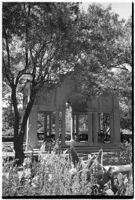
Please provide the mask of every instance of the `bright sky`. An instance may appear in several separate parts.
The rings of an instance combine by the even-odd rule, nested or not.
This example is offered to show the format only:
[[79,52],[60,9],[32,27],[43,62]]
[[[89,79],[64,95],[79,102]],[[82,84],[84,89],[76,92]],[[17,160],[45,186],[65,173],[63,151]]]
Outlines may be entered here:
[[[120,18],[123,18],[127,20],[132,14],[132,3],[130,2],[117,2],[119,3],[115,2],[113,2],[109,1],[111,2],[95,2],[93,3],[98,3],[102,4],[104,8],[108,7],[111,3],[112,9],[112,11],[118,14],[119,14]],[[89,2],[85,2],[83,1],[82,5],[84,10],[88,10],[87,9],[90,3]]]
[[[114,13],[115,12],[119,14],[121,18],[128,19],[130,16],[131,18],[132,12],[132,3],[127,3],[123,2],[125,3],[114,3],[110,4],[112,5],[112,9]],[[105,6],[105,5],[106,4],[102,5]]]

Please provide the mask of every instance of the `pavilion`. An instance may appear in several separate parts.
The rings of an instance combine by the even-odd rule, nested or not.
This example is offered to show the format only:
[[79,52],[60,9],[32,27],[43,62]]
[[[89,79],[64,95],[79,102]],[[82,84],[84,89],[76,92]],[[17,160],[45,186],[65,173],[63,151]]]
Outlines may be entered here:
[[[97,151],[101,148],[105,151],[115,150],[119,149],[120,145],[120,124],[119,107],[119,103],[117,98],[114,94],[110,94],[105,96],[96,97],[92,97],[85,101],[82,95],[77,90],[75,82],[69,78],[66,78],[61,84],[60,86],[55,88],[51,90],[47,90],[45,86],[38,92],[33,106],[28,120],[26,134],[26,145],[29,141],[29,143],[32,148],[37,148],[38,143],[37,132],[37,128],[38,114],[42,113],[44,117],[44,135],[50,135],[55,131],[55,139],[60,138],[62,148],[66,148],[72,141],[78,152],[88,152]],[[66,112],[68,111],[70,118],[70,140],[66,140]],[[24,100],[25,98],[24,106],[29,98],[30,92],[30,87],[29,82],[24,91]],[[104,127],[103,120],[104,116],[106,116],[107,121],[108,121]],[[84,134],[86,136],[84,141],[79,139]],[[81,129],[80,124],[84,120],[83,126],[83,130]],[[52,115],[55,116],[55,123],[52,119]]]

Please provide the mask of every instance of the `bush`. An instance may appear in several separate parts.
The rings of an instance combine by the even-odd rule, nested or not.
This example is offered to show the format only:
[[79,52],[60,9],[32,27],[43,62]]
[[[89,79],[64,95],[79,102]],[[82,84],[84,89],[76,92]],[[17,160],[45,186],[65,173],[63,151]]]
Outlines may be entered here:
[[132,163],[132,159],[133,161],[132,156],[132,142],[124,142],[126,143],[122,143],[121,146],[120,155],[119,156],[128,163]]
[[128,141],[128,142],[132,141],[132,131],[131,131],[127,129],[123,129],[122,131],[121,129],[121,142],[123,142]]
[[5,131],[3,134],[3,136],[13,136],[14,134],[14,130],[15,129],[11,128],[6,130]]
[[[73,167],[69,157],[63,154],[57,155],[53,153],[49,154],[49,153],[44,155],[38,162],[32,162],[32,158],[26,158],[23,165],[21,171],[19,167],[14,166],[14,162],[7,163],[3,162],[3,196],[33,196],[68,195],[106,195],[116,195],[125,196],[123,195],[132,196],[133,194],[133,186],[132,175],[128,177],[121,174],[118,176],[110,176],[110,171],[107,171],[104,173],[102,166],[97,164],[93,165],[89,163],[89,167],[83,166],[79,162],[76,168]],[[103,173],[105,174],[103,177]]]

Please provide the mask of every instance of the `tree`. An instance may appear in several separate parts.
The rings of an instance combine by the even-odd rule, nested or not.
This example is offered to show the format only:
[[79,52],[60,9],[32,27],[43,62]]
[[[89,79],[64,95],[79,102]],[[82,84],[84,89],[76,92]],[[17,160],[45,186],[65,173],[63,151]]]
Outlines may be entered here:
[[[78,12],[78,4],[72,3],[7,3],[3,3],[3,78],[11,89],[11,96],[14,112],[15,119],[14,120],[14,142],[15,158],[18,159],[17,164],[21,164],[24,158],[23,147],[23,142],[27,120],[31,111],[38,90],[45,84],[49,87],[55,86],[61,81],[59,75],[66,73],[74,67],[74,59],[79,50],[76,40],[76,27],[78,22],[77,18]],[[22,88],[29,80],[31,84],[31,90],[29,102],[28,102],[21,120],[21,125],[19,128],[20,119],[20,115],[18,106],[21,94]]]
[[[78,90],[83,93],[85,98],[88,98],[92,95],[98,95],[113,92],[119,92],[118,85],[122,85],[122,82],[125,81],[125,72],[121,72],[123,75],[123,81],[119,82],[119,77],[114,73],[112,69],[118,69],[127,71],[126,64],[131,65],[131,45],[129,40],[131,20],[127,23],[123,20],[119,20],[118,15],[112,12],[111,11],[111,7],[104,9],[101,5],[95,4],[89,5],[88,13],[80,12],[79,9],[79,5],[75,3],[3,3],[3,79],[11,87],[11,97],[13,105],[15,118],[14,122],[14,141],[15,157],[19,159],[19,163],[23,163],[23,140],[25,132],[25,127],[37,93],[40,88],[45,84],[47,88],[54,87],[60,83],[61,77],[65,76],[67,72],[74,71],[72,78],[78,83]],[[19,129],[19,121],[20,121],[18,105],[21,98],[22,88],[28,80],[31,84],[31,90],[30,99],[26,106],[24,114],[21,121],[21,125]]]
[[[83,93],[86,99],[92,96],[110,93],[114,93],[119,97],[120,103],[120,109],[122,118],[130,112],[131,114],[132,106],[132,47],[131,43],[132,39],[131,29],[132,25],[131,19],[127,20],[119,20],[119,16],[111,11],[111,7],[104,9],[101,5],[95,4],[90,5],[87,13],[83,13],[80,17],[80,26],[79,24],[80,32],[80,41],[84,47],[82,52],[80,58],[76,64],[78,66],[74,78],[79,86],[79,90]],[[128,125],[131,126],[131,119]],[[129,118],[126,119],[129,120]]]

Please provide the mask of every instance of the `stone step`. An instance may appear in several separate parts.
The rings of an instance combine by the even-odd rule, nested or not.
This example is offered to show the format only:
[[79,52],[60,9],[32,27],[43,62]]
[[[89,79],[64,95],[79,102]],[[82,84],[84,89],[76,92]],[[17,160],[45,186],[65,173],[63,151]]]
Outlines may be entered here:
[[[103,149],[104,152],[110,152],[114,151],[115,152],[120,150],[120,147],[118,146],[114,146],[116,145],[112,146],[111,145],[109,146],[90,146],[92,147],[88,146],[84,146],[78,147],[80,146],[75,146],[75,151],[76,149],[77,153],[85,154],[86,153],[94,153],[99,152],[100,149]],[[65,150],[69,147],[64,147],[61,149]]]

